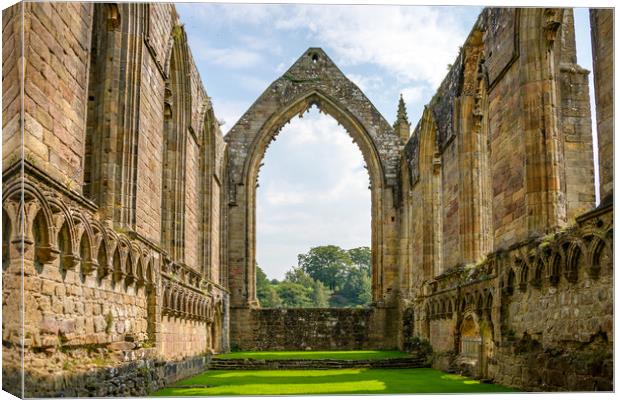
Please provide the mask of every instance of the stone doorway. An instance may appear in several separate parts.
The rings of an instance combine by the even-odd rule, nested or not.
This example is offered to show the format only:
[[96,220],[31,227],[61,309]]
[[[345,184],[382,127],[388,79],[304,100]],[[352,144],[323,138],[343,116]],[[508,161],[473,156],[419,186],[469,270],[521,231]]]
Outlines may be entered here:
[[479,318],[477,313],[469,312],[465,314],[460,326],[459,337],[459,345],[457,363],[461,369],[471,376],[480,377],[484,377],[488,375],[488,368],[487,361],[493,350],[492,329],[491,323],[485,318]]

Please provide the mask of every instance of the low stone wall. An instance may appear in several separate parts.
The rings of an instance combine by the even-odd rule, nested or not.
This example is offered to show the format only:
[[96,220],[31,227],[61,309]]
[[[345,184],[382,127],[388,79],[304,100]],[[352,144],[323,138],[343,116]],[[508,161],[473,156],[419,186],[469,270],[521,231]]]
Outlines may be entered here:
[[220,359],[216,358],[212,359],[209,365],[209,369],[216,370],[267,370],[290,369],[316,369],[320,370],[329,369],[339,369],[362,368],[390,369],[399,368],[416,368],[429,367],[430,365],[425,355],[415,355],[410,357],[405,357],[385,359],[365,360],[345,360],[327,359],[305,360],[293,359],[273,360],[251,359]]
[[[19,397],[115,397],[145,396],[152,392],[172,383],[199,373],[207,369],[210,356],[193,356],[178,361],[168,362],[154,358],[155,349],[143,349],[138,351],[125,351],[117,353],[117,356],[125,360],[114,365],[92,366],[101,361],[103,357],[82,360],[83,365],[78,370],[72,360],[76,355],[64,357],[51,357],[43,353],[38,356],[42,368],[27,370],[24,379],[24,391],[22,395],[22,372],[14,367],[2,368],[2,389]],[[36,356],[29,355],[31,364]],[[3,352],[16,350],[3,348]],[[43,365],[52,365],[47,370]]]
[[391,349],[396,347],[395,339],[387,334],[390,325],[386,323],[391,309],[368,308],[364,309],[344,309],[323,308],[319,309],[237,309],[230,312],[238,314],[236,320],[245,322],[237,327],[240,334],[235,337],[231,337],[231,348],[243,350],[345,350],[368,349]]

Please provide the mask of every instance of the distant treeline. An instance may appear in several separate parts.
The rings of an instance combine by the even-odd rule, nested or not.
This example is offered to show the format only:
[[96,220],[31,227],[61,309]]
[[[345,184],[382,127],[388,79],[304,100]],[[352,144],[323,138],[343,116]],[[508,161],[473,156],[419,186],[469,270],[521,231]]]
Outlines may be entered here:
[[346,250],[334,245],[313,247],[307,254],[299,254],[298,259],[298,265],[286,272],[284,280],[280,281],[274,279],[270,281],[262,270],[257,265],[257,296],[262,308],[290,308],[333,307],[337,308],[352,307],[363,307],[369,305],[371,301],[371,252],[369,247],[362,247]]

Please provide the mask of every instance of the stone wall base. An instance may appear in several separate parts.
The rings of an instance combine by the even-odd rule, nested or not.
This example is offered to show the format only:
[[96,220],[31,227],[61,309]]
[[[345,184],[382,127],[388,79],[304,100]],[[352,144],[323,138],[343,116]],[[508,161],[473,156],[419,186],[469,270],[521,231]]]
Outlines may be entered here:
[[54,373],[46,373],[42,371],[27,370],[24,376],[24,391],[22,395],[22,372],[20,368],[13,366],[4,366],[2,373],[2,389],[18,397],[124,397],[145,396],[167,385],[205,371],[207,368],[210,356],[193,356],[175,361],[165,361],[155,358],[147,358],[137,359],[129,354],[125,354],[127,359],[134,359],[111,367],[101,367],[79,372],[65,371],[56,369]]

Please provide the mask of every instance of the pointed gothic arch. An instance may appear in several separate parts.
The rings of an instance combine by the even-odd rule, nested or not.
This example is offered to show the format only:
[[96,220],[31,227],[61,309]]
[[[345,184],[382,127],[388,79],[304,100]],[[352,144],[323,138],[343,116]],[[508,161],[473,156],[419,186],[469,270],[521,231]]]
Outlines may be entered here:
[[191,87],[189,65],[189,51],[185,31],[180,25],[172,28],[172,45],[168,62],[169,77],[166,82],[164,98],[164,143],[163,158],[164,164],[162,181],[162,229],[161,240],[164,247],[170,254],[173,259],[184,260],[185,254],[185,189],[186,183],[185,174],[186,142],[191,123]]
[[225,138],[228,145],[227,159],[228,185],[228,272],[232,307],[251,308],[257,306],[255,285],[256,247],[256,186],[259,168],[269,143],[273,141],[283,126],[295,116],[303,113],[313,106],[332,117],[345,128],[361,151],[370,175],[371,203],[371,220],[372,282],[373,302],[378,305],[389,305],[393,298],[392,288],[398,276],[396,243],[388,239],[396,236],[394,193],[397,183],[399,163],[399,154],[403,144],[400,137],[356,85],[347,78],[320,48],[309,48],[280,78],[273,82],[231,129]]

